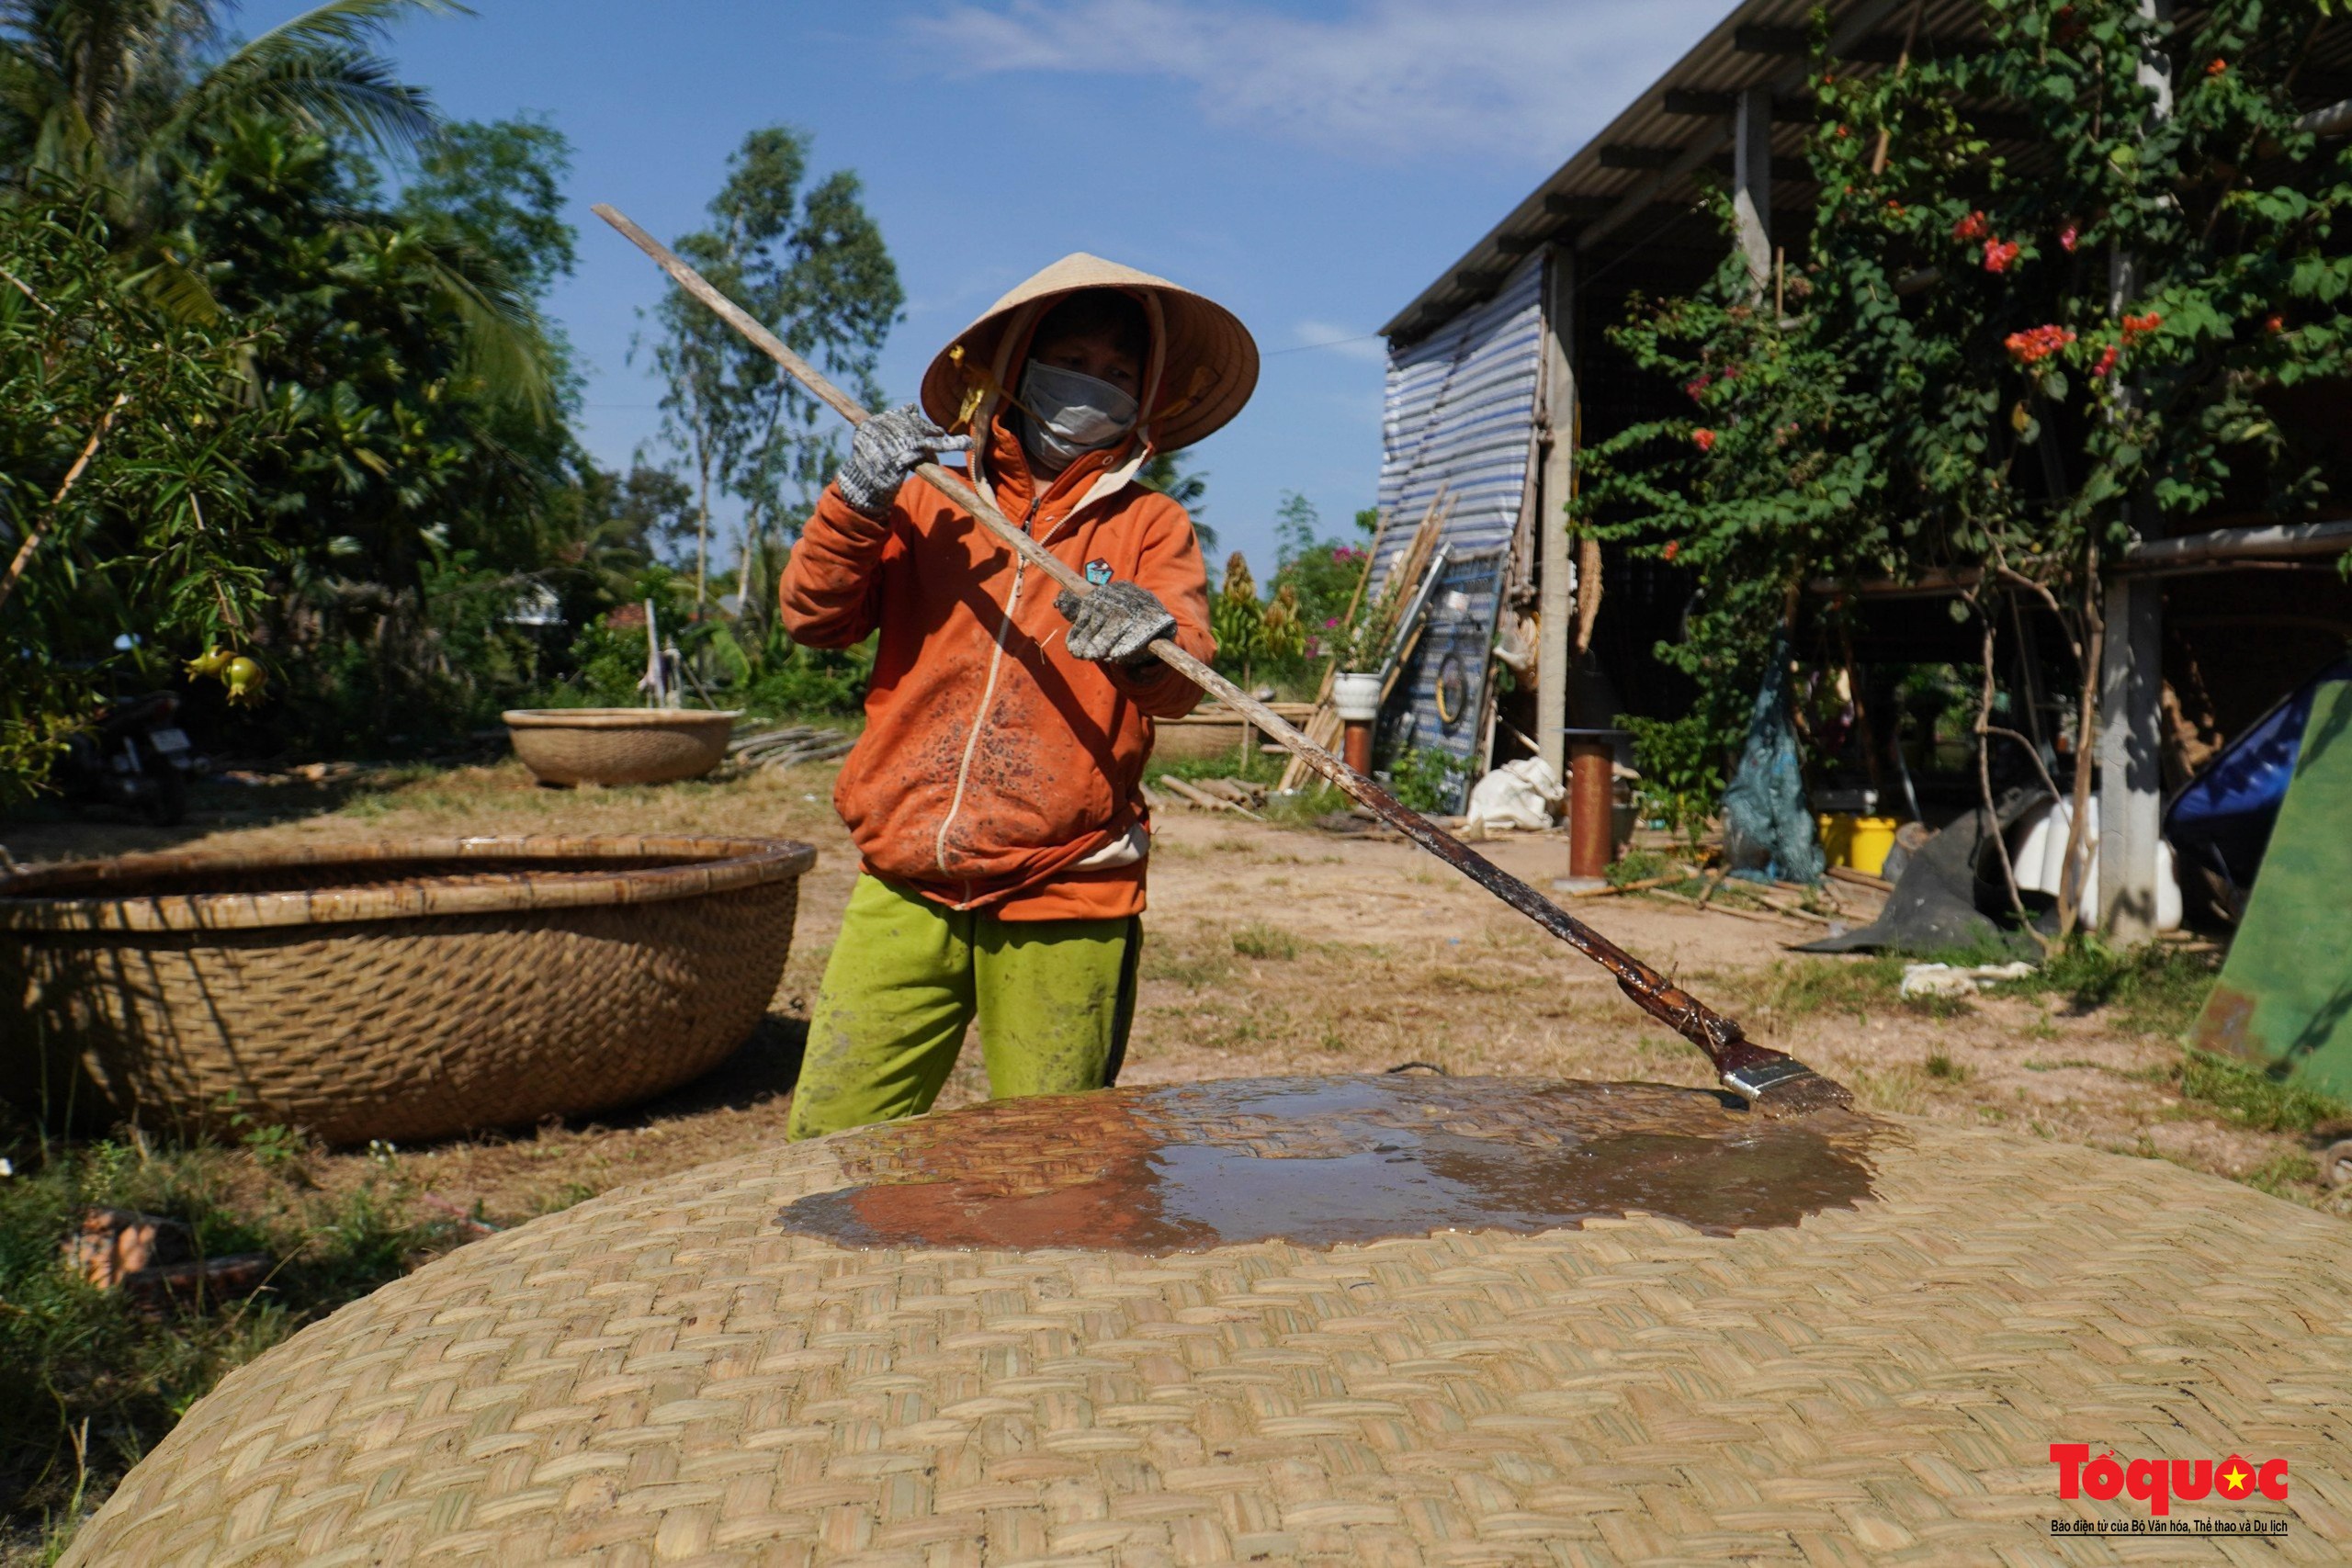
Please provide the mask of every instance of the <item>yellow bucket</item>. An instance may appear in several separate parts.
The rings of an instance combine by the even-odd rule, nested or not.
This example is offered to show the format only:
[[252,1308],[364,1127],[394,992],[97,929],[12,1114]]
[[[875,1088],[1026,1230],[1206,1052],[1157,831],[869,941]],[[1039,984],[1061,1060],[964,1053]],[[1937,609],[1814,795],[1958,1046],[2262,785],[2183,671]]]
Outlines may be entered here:
[[1816,818],[1826,857],[1832,864],[1848,867],[1872,875],[1880,875],[1900,824],[1897,818],[1838,813],[1821,815]]

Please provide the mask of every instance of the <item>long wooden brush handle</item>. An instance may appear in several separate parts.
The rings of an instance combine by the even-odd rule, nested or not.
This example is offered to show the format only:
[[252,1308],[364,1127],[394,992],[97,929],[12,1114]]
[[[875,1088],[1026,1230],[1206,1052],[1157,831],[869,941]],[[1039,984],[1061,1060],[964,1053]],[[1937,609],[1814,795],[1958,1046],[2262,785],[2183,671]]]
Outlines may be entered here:
[[[1203,690],[1239,712],[1317,773],[1422,847],[1611,972],[1629,998],[1705,1052],[1721,1074],[1786,1057],[1745,1039],[1737,1022],[1709,1009],[1610,941],[1324,750],[1267,706],[1167,637],[1150,643],[1148,651]],[[854,426],[870,416],[865,409],[666,247],[607,204],[591,209],[649,255],[686,292],[701,301]],[[1020,558],[1079,597],[1091,591],[1084,577],[1002,515],[960,475],[929,461],[914,470],[998,536]]]

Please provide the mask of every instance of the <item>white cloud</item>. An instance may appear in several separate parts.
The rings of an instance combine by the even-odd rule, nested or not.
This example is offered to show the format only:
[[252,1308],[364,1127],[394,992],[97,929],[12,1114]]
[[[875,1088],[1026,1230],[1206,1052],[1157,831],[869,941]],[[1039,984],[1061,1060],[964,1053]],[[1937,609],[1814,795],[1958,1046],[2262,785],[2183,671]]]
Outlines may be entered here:
[[1354,0],[1337,19],[1306,19],[1234,0],[1220,4],[1186,0],[957,0],[912,24],[919,39],[939,48],[948,65],[971,73],[1070,72],[1170,77],[1193,85],[1206,116],[1220,123],[1264,130],[1341,151],[1377,156],[1498,152],[1563,155],[1600,128],[1726,12],[1726,0]]
[[1299,348],[1328,349],[1339,357],[1377,364],[1385,364],[1385,342],[1376,334],[1315,320],[1306,320],[1297,323],[1293,330]]

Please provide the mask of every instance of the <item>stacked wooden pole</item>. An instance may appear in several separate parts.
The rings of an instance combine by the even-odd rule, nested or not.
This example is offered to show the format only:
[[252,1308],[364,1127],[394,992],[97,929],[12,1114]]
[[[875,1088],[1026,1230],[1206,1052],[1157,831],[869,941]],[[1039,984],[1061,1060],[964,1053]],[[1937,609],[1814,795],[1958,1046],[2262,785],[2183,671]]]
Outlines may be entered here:
[[[1357,646],[1386,650],[1401,629],[1396,623],[1414,596],[1453,511],[1453,496],[1442,486],[1387,577],[1380,594],[1366,613],[1372,636],[1357,639]],[[1340,670],[1340,657],[1335,653],[1327,666],[1317,693],[1317,706],[1303,729],[1309,739],[1328,750],[1340,742],[1342,728],[1332,700],[1333,681]],[[1352,625],[1378,561],[1390,520],[1385,513],[1344,622]],[[1288,793],[1304,785],[1310,767],[1301,756],[1292,754],[1277,787]]]

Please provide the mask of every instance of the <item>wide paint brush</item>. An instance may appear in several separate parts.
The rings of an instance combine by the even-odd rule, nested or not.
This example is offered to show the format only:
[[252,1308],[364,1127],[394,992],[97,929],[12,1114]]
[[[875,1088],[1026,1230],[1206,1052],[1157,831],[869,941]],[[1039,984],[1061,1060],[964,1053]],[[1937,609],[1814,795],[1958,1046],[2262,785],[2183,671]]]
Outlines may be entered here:
[[[1151,643],[1151,654],[1249,719],[1321,776],[1411,840],[1611,972],[1628,998],[1704,1052],[1724,1084],[1759,1112],[1795,1115],[1851,1106],[1851,1092],[1787,1055],[1747,1041],[1737,1022],[1708,1008],[1607,939],[1313,742],[1289,723],[1169,638]],[[853,425],[863,423],[869,413],[673,254],[611,206],[598,204],[592,209],[655,261],[683,289],[705,304]],[[1060,560],[1004,517],[961,476],[932,461],[914,470],[1001,539],[1023,568],[1034,568],[1075,595],[1091,591],[1080,570]]]

